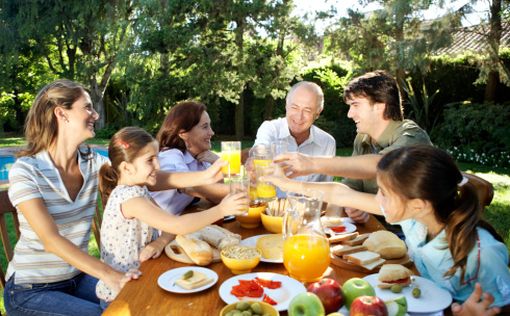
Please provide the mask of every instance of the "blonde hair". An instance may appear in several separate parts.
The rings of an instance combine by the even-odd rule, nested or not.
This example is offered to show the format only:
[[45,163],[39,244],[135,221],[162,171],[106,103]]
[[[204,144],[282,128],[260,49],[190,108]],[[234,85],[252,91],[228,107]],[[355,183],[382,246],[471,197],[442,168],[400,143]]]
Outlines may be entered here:
[[[26,149],[20,151],[17,155],[18,157],[25,156],[31,156],[49,148],[56,138],[58,133],[58,124],[57,119],[54,113],[54,109],[59,106],[67,109],[71,109],[73,104],[87,92],[81,84],[65,79],[59,79],[47,85],[39,91],[28,113],[25,123],[24,133],[27,144]],[[87,147],[87,151],[81,154],[89,155],[91,149]]]
[[117,186],[120,174],[119,167],[122,162],[132,162],[139,154],[142,149],[150,143],[155,141],[152,135],[143,129],[138,127],[125,127],[114,134],[110,141],[108,149],[108,154],[111,164],[105,164],[100,168],[99,175],[99,188],[103,205],[106,205],[109,196],[113,189]]

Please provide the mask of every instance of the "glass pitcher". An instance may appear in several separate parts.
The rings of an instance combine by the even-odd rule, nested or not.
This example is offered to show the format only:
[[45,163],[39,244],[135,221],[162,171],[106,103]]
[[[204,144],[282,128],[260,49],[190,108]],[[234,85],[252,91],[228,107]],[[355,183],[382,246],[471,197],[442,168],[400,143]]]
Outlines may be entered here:
[[290,276],[302,282],[313,282],[319,280],[330,264],[330,251],[329,242],[322,227],[320,219],[320,213],[322,205],[322,192],[307,190],[305,194],[289,193],[287,197],[289,204],[284,219],[283,227],[284,245],[283,257],[284,265]]

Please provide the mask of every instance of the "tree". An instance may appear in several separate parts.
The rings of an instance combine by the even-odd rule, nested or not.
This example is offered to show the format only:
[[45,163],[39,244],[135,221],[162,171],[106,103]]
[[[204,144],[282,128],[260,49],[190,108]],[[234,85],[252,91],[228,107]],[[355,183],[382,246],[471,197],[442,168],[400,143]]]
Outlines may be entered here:
[[452,28],[460,24],[460,16],[456,14],[449,14],[442,18],[431,21],[424,21],[421,12],[434,3],[441,4],[441,1],[425,0],[360,0],[360,3],[365,4],[376,2],[381,6],[381,10],[376,10],[367,14],[355,11],[349,10],[347,18],[340,19],[337,28],[330,30],[327,34],[329,45],[328,49],[334,52],[338,50],[347,58],[353,62],[359,72],[381,68],[393,71],[400,85],[404,82],[407,71],[416,67],[425,70],[427,66],[427,57],[437,48],[446,45],[449,41],[449,33]]
[[127,34],[131,21],[134,2],[126,0],[113,2],[104,0],[36,1],[26,1],[4,0],[0,11],[1,19],[8,34],[0,39],[0,46],[4,52],[8,52],[13,56],[18,55],[25,50],[30,50],[36,63],[39,59],[44,59],[55,77],[63,77],[84,82],[89,86],[92,100],[101,118],[98,122],[98,127],[103,127],[105,121],[103,97],[110,78],[117,62],[116,57],[128,43]]

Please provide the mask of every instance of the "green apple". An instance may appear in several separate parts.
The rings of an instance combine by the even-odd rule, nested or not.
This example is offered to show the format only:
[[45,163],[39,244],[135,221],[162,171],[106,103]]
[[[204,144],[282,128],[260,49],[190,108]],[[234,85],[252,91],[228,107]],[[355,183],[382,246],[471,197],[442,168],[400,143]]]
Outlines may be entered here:
[[325,316],[325,310],[322,304],[320,298],[316,294],[308,292],[297,294],[290,302],[288,310],[288,316]]
[[388,310],[388,316],[402,316],[406,315],[407,311],[407,301],[404,295],[399,297],[385,302],[386,306]]
[[375,291],[371,284],[367,281],[363,279],[359,278],[352,278],[343,283],[342,290],[344,294],[345,304],[348,310],[350,308],[351,304],[357,297],[362,296],[375,296]]

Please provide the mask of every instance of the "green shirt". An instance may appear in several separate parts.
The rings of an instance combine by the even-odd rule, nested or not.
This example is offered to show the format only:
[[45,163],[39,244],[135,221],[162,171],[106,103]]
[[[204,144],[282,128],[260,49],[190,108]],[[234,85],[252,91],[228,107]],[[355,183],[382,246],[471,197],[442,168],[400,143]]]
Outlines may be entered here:
[[[379,154],[383,155],[390,151],[402,147],[417,144],[425,144],[432,145],[429,137],[426,132],[417,125],[414,121],[406,119],[402,121],[391,121],[378,140],[374,140],[368,134],[357,134],[354,143],[352,156],[371,154]],[[343,183],[356,190],[361,192],[376,193],[378,189],[376,178],[363,180],[357,179],[344,179]]]

